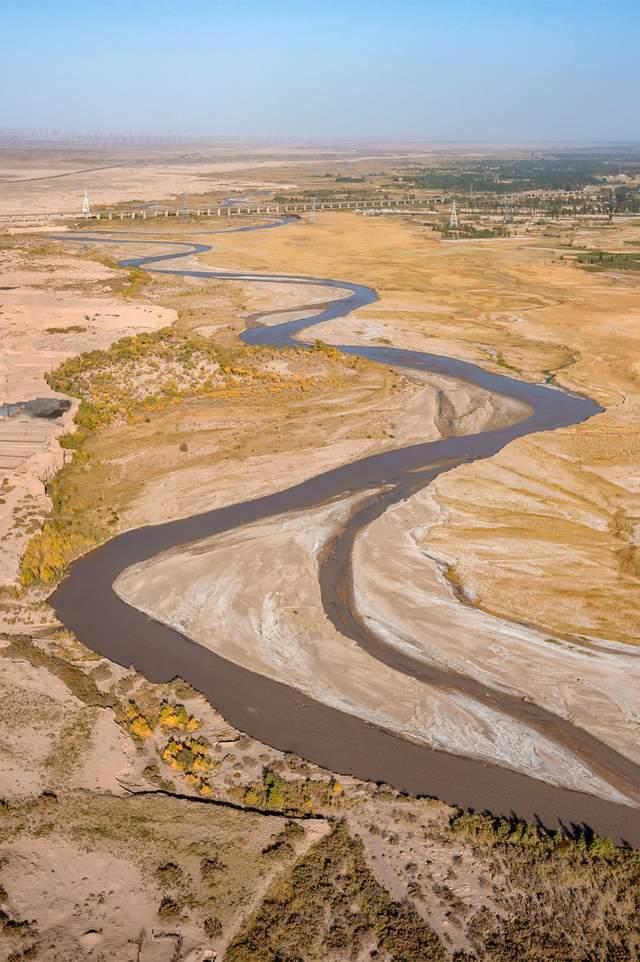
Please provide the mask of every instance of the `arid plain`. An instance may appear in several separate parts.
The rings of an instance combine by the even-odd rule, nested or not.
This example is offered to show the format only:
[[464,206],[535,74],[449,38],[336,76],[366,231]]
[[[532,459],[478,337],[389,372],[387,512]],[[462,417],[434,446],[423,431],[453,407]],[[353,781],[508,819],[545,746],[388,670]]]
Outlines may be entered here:
[[[6,958],[273,959],[287,945],[287,959],[610,959],[613,945],[639,951],[629,920],[637,905],[637,856],[588,836],[560,839],[330,772],[235,729],[193,689],[178,680],[162,686],[91,652],[58,623],[45,600],[66,562],[117,533],[264,496],[364,456],[449,436],[489,431],[527,416],[523,405],[458,379],[391,368],[333,350],[331,344],[390,345],[472,361],[485,369],[530,382],[547,382],[597,400],[605,410],[582,424],[513,441],[498,455],[454,468],[368,524],[355,538],[352,561],[352,604],[359,618],[391,647],[541,706],[638,765],[640,285],[636,275],[614,270],[589,272],[575,262],[578,248],[628,251],[640,242],[640,226],[630,217],[594,227],[567,219],[492,240],[442,240],[430,218],[311,212],[276,230],[217,234],[218,223],[111,224],[111,236],[135,242],[135,255],[158,253],[154,240],[213,244],[213,250],[166,263],[168,269],[221,270],[356,281],[376,289],[379,301],[311,329],[306,350],[242,347],[237,335],[250,324],[275,324],[315,310],[330,298],[322,286],[154,274],[120,267],[130,244],[97,245],[95,224],[80,245],[26,230],[2,235],[3,290],[0,292],[3,395],[0,404],[39,396],[70,398],[73,407],[45,427],[22,415],[3,470],[3,931]],[[363,494],[351,495],[161,554],[122,574],[116,592],[159,620],[257,674],[423,746],[511,769],[523,775],[637,809],[639,792],[591,757],[530,730],[525,722],[405,676],[359,649],[328,620],[317,583],[322,548],[344,527]],[[225,190],[290,190],[314,183],[332,163],[390,168],[404,160],[362,152],[367,161],[339,156],[227,159]],[[167,196],[180,189],[153,171],[139,197]],[[560,900],[566,914],[563,928],[551,922],[544,904]],[[323,923],[314,919],[314,904],[332,905]],[[222,168],[211,162],[211,191]]]

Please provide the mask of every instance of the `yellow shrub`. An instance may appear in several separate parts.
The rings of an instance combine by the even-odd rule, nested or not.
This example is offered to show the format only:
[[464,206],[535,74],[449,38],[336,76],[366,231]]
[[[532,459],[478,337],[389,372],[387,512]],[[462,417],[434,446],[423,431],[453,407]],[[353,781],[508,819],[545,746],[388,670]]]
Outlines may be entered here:
[[128,705],[125,711],[125,719],[130,733],[135,737],[142,740],[148,738],[152,735],[152,728],[147,719],[140,711],[137,705],[131,701]]
[[77,532],[64,533],[53,524],[47,523],[28,543],[20,564],[20,580],[25,587],[35,583],[53,584],[59,579],[71,558],[93,542]]
[[171,761],[173,757],[177,754],[181,747],[179,743],[172,741],[168,743],[168,744],[163,751],[162,756],[166,761]]
[[188,784],[198,788],[204,783],[203,774],[210,772],[215,763],[209,758],[209,747],[206,741],[194,738],[181,740],[172,737],[160,754],[162,760],[174,770],[182,772]]
[[164,728],[175,728],[180,727],[180,721],[177,714],[171,706],[167,704],[163,704],[160,714],[159,721],[160,725]]
[[184,705],[180,704],[174,705],[164,702],[161,709],[159,721],[161,726],[166,729],[172,729],[181,731],[190,732],[197,730],[200,726],[199,720],[194,716],[189,715]]
[[193,764],[192,770],[199,772],[205,772],[210,770],[212,766],[211,760],[204,756],[198,755],[195,760]]
[[148,722],[144,716],[140,715],[130,721],[129,728],[132,734],[137,738],[144,739],[151,736],[152,732]]

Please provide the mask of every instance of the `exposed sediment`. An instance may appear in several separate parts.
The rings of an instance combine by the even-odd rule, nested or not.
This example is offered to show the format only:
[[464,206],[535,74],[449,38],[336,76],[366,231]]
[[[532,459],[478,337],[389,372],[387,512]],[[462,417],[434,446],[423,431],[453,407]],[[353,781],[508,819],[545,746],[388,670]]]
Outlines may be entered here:
[[[548,388],[490,374],[471,364],[417,352],[342,346],[346,353],[362,353],[381,362],[456,377],[528,405],[532,413],[512,423],[466,436],[413,445],[360,460],[273,495],[173,523],[126,533],[75,564],[53,599],[59,613],[84,641],[119,661],[125,654],[154,679],[173,669],[188,678],[198,671],[196,684],[237,724],[263,739],[300,752],[333,769],[386,780],[412,791],[431,792],[464,804],[504,811],[505,805],[526,817],[537,813],[545,820],[588,821],[615,837],[640,838],[640,817],[623,806],[546,785],[491,765],[488,779],[481,777],[477,762],[440,753],[436,771],[410,771],[418,746],[304,699],[259,675],[239,669],[225,658],[208,655],[165,626],[155,625],[117,599],[110,588],[114,579],[133,563],[143,563],[169,547],[228,532],[233,540],[235,528],[296,509],[307,508],[360,489],[370,492],[373,485],[390,487],[399,499],[427,484],[434,474],[466,460],[489,457],[516,436],[580,421],[600,410],[594,403]],[[606,789],[581,773],[581,786],[610,797],[635,796],[640,782],[636,765],[578,729],[572,746],[573,764],[604,770]],[[311,283],[346,289],[352,293],[311,317],[302,317],[271,329],[255,328],[244,335],[252,343],[293,344],[292,336],[308,326],[349,312],[376,297],[360,286],[314,279]],[[493,688],[476,681],[469,693],[474,702],[476,735],[483,730],[477,719],[484,714],[484,729],[496,727],[488,702]],[[555,736],[552,717],[547,719],[555,750],[570,747],[563,735],[571,725],[558,717]],[[294,732],[276,721],[283,702],[297,707]],[[514,699],[509,713],[515,724],[530,724],[536,712],[524,703],[519,720]],[[82,594],[88,578],[98,587],[90,608]],[[195,276],[240,279],[248,275],[192,271]],[[539,726],[533,753],[539,759],[546,748]],[[458,790],[463,765],[472,784]],[[314,716],[312,724],[299,724],[300,710]],[[310,283],[308,278],[276,278],[297,284]],[[133,650],[124,642],[123,634],[137,638]],[[423,686],[426,681],[416,672],[411,684]],[[516,740],[525,745],[522,729],[517,729]],[[354,761],[355,745],[360,749],[360,760]],[[269,283],[273,279],[261,274],[257,279]],[[550,765],[543,778],[554,778]],[[502,717],[499,725],[510,739]],[[227,691],[233,677],[235,691]],[[279,703],[276,713],[269,701]],[[546,713],[538,708],[538,721]]]

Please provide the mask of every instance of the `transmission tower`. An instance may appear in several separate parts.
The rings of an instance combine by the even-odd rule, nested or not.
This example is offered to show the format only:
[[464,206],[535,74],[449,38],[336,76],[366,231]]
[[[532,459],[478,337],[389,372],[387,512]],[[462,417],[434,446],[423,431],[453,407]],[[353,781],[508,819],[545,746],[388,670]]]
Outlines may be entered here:
[[182,196],[182,212],[179,219],[183,222],[187,222],[189,219],[189,214],[187,204],[187,195],[183,191]]
[[82,207],[82,214],[86,215],[91,213],[91,208],[89,200],[87,191],[85,189]]
[[450,219],[450,223],[449,225],[450,229],[458,229],[458,219],[457,214],[456,203],[454,199],[452,206]]

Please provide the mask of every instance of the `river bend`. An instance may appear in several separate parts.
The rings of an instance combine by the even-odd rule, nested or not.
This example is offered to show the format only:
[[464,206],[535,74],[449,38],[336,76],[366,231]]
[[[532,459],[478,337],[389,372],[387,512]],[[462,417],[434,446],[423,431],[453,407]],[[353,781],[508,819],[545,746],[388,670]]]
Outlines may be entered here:
[[[567,749],[618,790],[640,805],[640,767],[591,734],[515,693],[489,687],[474,678],[419,661],[387,645],[364,625],[351,604],[351,553],[355,534],[390,506],[428,484],[437,475],[467,461],[490,457],[517,437],[579,423],[603,410],[594,401],[548,385],[526,383],[454,358],[389,347],[335,345],[344,353],[361,355],[379,363],[458,378],[528,405],[529,415],[507,427],[402,447],[356,460],[275,493],[170,522],[127,531],[76,560],[49,600],[60,619],[84,644],[123,666],[132,665],[152,682],[165,682],[178,676],[203,693],[233,726],[274,747],[297,754],[335,772],[390,784],[404,792],[435,796],[458,806],[574,828],[587,825],[600,833],[640,847],[640,809],[554,786],[506,768],[419,745],[310,698],[292,688],[240,667],[125,603],[113,592],[112,584],[124,570],[163,551],[289,511],[316,506],[332,498],[370,488],[372,492],[324,554],[319,573],[323,608],[335,626],[378,660],[425,683],[464,694],[509,715]],[[323,322],[346,315],[377,300],[374,289],[347,281],[292,275],[170,268],[164,263],[211,250],[207,244],[152,239],[144,232],[136,238],[92,233],[56,235],[55,239],[99,243],[171,246],[172,252],[126,258],[120,264],[172,275],[214,279],[321,286],[341,293],[303,318],[274,325],[249,327],[240,337],[248,344],[299,348],[297,334]],[[239,227],[238,232],[283,226],[291,218],[271,223]]]

